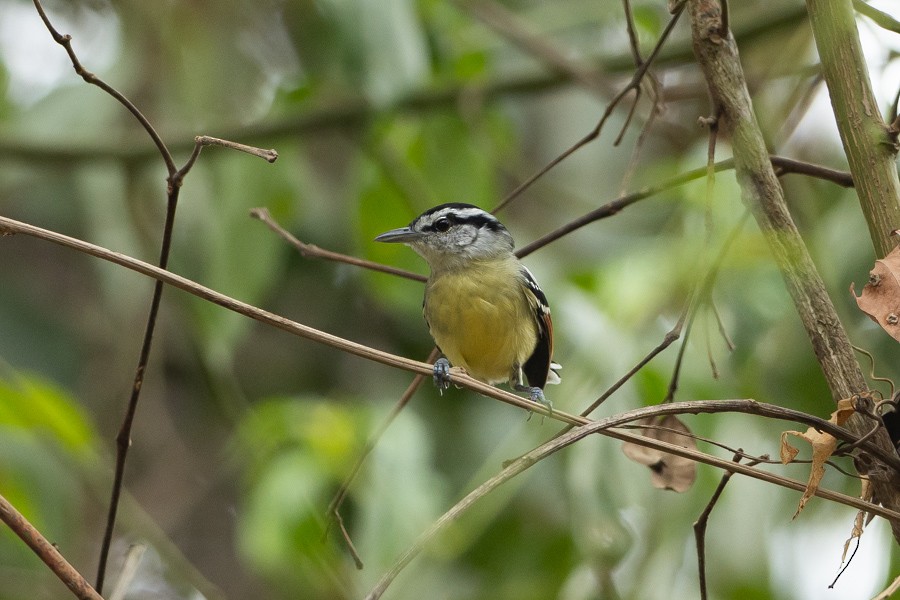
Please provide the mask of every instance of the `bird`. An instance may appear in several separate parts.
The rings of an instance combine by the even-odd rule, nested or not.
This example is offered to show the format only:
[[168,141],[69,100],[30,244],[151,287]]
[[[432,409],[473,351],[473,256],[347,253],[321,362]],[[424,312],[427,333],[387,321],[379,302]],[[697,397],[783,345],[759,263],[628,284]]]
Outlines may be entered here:
[[472,204],[453,202],[433,207],[417,217],[407,226],[388,231],[377,236],[374,241],[406,244],[426,261],[430,270],[425,286],[423,314],[432,337],[443,356],[434,363],[434,381],[441,393],[450,385],[450,366],[463,368],[473,378],[492,385],[506,382],[514,391],[527,393],[531,400],[553,409],[543,392],[544,385],[559,383],[559,364],[553,362],[553,327],[547,298],[532,274],[514,254],[514,241],[505,226],[493,215]]

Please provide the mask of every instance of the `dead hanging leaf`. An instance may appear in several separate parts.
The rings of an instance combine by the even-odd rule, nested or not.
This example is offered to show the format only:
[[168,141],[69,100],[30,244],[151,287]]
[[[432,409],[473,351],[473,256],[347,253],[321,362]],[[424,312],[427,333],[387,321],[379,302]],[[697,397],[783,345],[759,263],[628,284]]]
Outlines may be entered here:
[[[830,434],[821,432],[811,427],[805,432],[793,431],[786,431],[782,433],[780,454],[781,462],[786,465],[795,459],[799,450],[786,441],[789,434],[803,438],[811,444],[813,452],[811,470],[807,486],[799,503],[797,510],[792,518],[796,517],[803,509],[810,498],[814,495],[817,490],[825,471],[825,462],[833,453],[837,445],[837,439]],[[838,402],[838,409],[833,412],[829,421],[837,425],[843,425],[854,412],[851,399],[843,399]]]
[[[667,489],[679,492],[687,491],[696,479],[696,463],[692,460],[630,442],[625,442],[622,447],[623,453],[630,459],[651,468],[651,481],[653,486],[660,489]],[[637,422],[645,427],[641,433],[646,437],[678,445],[690,449],[696,450],[697,446],[688,427],[681,422],[675,415],[669,415],[660,421],[650,418]]]
[[[850,537],[845,542],[841,561],[842,565],[845,561],[850,544],[853,539],[861,538],[866,521],[865,519],[867,512],[861,509],[856,515]],[[866,477],[862,477],[861,481],[862,485],[860,499],[864,501],[871,501],[872,497],[872,488],[870,480]]]
[[854,285],[850,285],[850,290],[856,300],[859,308],[875,321],[890,335],[900,342],[900,246],[881,259],[877,261],[869,276],[869,280],[864,287],[860,296],[856,296]]

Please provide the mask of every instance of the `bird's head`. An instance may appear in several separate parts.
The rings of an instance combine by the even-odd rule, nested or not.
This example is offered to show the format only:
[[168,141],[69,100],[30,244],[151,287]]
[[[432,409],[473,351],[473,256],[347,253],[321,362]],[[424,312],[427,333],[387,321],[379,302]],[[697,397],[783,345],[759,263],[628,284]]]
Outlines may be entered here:
[[376,237],[376,241],[407,244],[425,259],[433,271],[463,266],[467,261],[497,258],[511,253],[514,247],[513,239],[505,227],[491,214],[471,204],[459,203],[448,203],[429,209],[411,222],[409,226],[388,231]]

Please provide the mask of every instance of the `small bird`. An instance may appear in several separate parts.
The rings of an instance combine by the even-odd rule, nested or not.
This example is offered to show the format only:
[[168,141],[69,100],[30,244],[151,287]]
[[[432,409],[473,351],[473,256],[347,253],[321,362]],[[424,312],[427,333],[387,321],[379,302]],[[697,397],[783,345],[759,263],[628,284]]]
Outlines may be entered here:
[[506,228],[491,214],[471,204],[449,203],[431,208],[412,221],[409,226],[388,231],[376,237],[375,241],[405,243],[426,260],[431,270],[425,289],[423,312],[431,334],[443,355],[434,365],[434,381],[441,391],[449,387],[449,365],[461,367],[472,377],[490,384],[508,382],[512,389],[529,394],[531,400],[552,406],[544,397],[543,388],[548,383],[559,383],[558,364],[552,362],[553,341],[551,316],[546,297],[530,272],[513,253],[514,242]]

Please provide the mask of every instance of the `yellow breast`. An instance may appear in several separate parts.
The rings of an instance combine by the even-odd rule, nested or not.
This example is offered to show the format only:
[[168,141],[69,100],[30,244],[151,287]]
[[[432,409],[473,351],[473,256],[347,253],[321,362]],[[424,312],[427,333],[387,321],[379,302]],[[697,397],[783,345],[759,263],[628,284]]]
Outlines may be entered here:
[[533,353],[538,337],[534,315],[517,277],[518,265],[512,261],[499,261],[495,264],[482,264],[472,268],[433,275],[426,286],[424,313],[434,340],[453,366],[463,367],[471,376],[488,383],[498,383],[507,381],[518,376],[518,369]]

